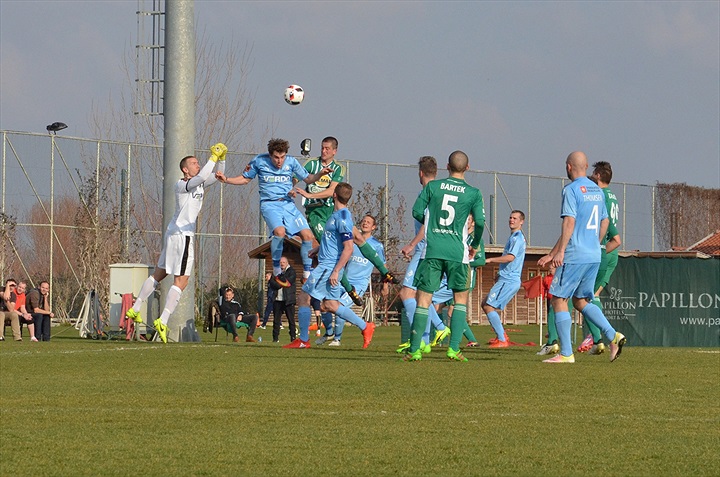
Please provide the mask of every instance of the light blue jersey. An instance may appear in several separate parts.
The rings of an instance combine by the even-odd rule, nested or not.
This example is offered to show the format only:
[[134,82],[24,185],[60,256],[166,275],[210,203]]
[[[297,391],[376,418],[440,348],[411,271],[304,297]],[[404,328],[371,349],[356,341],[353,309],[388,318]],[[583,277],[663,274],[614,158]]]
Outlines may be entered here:
[[[364,257],[357,245],[353,246],[353,253],[345,269],[346,275],[349,282],[359,293],[363,293],[367,288],[374,266],[368,259]],[[366,241],[377,253],[383,262],[385,262],[384,249],[383,245],[376,238],[371,236]]]
[[338,210],[334,211],[326,223],[324,233],[321,239],[318,255],[318,260],[321,266],[327,264],[333,267],[338,261],[343,249],[344,242],[348,240],[352,240],[353,232],[353,221],[351,213],[346,207]]
[[515,280],[520,281],[526,250],[526,241],[521,229],[511,234],[506,244],[503,252],[503,256],[511,254],[515,257],[512,262],[502,263],[499,266],[499,276],[508,280]]
[[570,264],[577,263],[599,263],[601,259],[601,253],[599,235],[601,221],[608,217],[604,194],[599,186],[586,177],[580,177],[563,188],[561,217],[571,216],[575,218],[575,226],[564,254],[564,263]]
[[[352,215],[346,207],[333,212],[332,216],[327,220],[324,233],[321,239],[318,255],[318,266],[313,269],[302,288],[306,293],[319,300],[333,300],[342,301],[342,297],[347,294],[341,284],[332,285],[329,279],[342,253],[345,242],[353,239],[353,228]],[[362,319],[357,318],[361,324]]]
[[266,153],[255,156],[241,175],[249,180],[258,177],[258,186],[261,202],[283,200],[290,201],[294,200],[288,194],[294,186],[292,180],[295,176],[300,180],[304,180],[309,174],[295,157],[287,155],[281,169],[276,169],[269,155]]

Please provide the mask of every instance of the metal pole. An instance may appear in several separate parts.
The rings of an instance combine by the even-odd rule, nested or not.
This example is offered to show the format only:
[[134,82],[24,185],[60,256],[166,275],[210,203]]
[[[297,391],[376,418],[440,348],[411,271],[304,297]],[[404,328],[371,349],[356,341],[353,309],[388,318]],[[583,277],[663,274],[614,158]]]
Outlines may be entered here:
[[625,243],[626,245],[626,231],[627,227],[626,216],[627,192],[627,184],[623,184],[623,199],[625,203],[622,209],[623,217],[623,228],[622,237],[623,249],[627,249]]
[[[655,218],[656,208],[655,210],[656,204],[656,187],[651,185],[652,189],[652,201],[651,230],[651,251],[655,252]],[[625,249],[625,247],[622,248]]]
[[389,234],[389,169],[389,165],[385,164],[385,188],[383,198],[384,205],[383,210],[383,214],[385,218],[384,223],[382,238],[384,246],[387,248],[387,242]]
[[[182,157],[194,154],[195,148],[194,106],[195,60],[194,0],[167,0],[166,6],[165,54],[164,143],[163,172],[163,231],[167,228],[168,223],[174,214],[175,204],[174,186],[182,176],[178,164]],[[178,341],[199,341],[200,338],[195,327],[195,285],[194,274],[191,274],[189,282],[182,294],[180,301],[168,324],[170,337]],[[168,277],[163,284],[162,291],[163,303],[172,282],[172,277]]]
[[132,148],[130,144],[128,144],[127,151],[127,162],[126,166],[127,174],[126,183],[123,185],[125,193],[125,228],[124,232],[125,248],[126,253],[123,260],[129,260],[129,252],[131,220],[130,212],[131,196],[130,182],[131,172],[131,168]]
[[[0,195],[1,193],[1,210],[4,215],[6,208],[5,202],[6,196],[6,155],[7,133],[3,131],[2,160],[2,185]],[[0,256],[0,283],[5,284],[5,252],[3,247],[2,253]],[[6,217],[2,217],[2,231],[3,233],[6,227],[5,223]]]
[[52,303],[53,284],[54,238],[53,240],[54,234],[54,162],[55,140],[55,135],[51,135],[51,153],[50,176],[50,248],[49,252],[50,256],[49,263],[49,275],[47,279],[50,286],[50,296],[49,298]]
[[532,180],[532,176],[528,174],[528,193],[527,216],[527,243],[530,244],[532,243],[531,236],[531,223],[532,223],[531,219],[532,215],[531,216],[532,208],[531,210]]

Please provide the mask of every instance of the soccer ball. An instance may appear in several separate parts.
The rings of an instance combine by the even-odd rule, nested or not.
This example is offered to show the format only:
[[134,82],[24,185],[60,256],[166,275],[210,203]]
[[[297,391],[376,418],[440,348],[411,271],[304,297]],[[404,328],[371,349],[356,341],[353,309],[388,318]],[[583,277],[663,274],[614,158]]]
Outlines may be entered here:
[[291,105],[299,105],[303,101],[304,97],[304,92],[301,86],[295,85],[289,85],[285,90],[284,97],[286,102]]

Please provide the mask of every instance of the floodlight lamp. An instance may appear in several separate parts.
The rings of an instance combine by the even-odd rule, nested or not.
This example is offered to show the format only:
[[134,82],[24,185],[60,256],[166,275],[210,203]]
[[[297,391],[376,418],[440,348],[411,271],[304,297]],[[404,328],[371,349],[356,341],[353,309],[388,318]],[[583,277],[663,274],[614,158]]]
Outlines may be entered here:
[[312,143],[311,139],[307,138],[302,140],[300,147],[301,147],[301,154],[304,156],[308,156],[311,150],[311,143]]
[[59,122],[54,122],[46,127],[47,131],[56,134],[58,130],[59,131],[67,128],[68,127],[65,123]]

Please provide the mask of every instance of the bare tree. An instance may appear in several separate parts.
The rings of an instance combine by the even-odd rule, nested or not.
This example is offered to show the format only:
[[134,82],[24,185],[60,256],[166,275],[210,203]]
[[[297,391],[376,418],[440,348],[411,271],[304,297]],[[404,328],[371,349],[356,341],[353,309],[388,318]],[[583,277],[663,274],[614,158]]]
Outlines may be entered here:
[[661,248],[669,249],[673,247],[685,248],[700,240],[716,230],[720,230],[720,189],[712,189],[690,186],[684,183],[664,184],[660,182],[657,186],[657,208],[655,212],[655,219],[657,224],[659,244]]
[[[249,160],[248,154],[241,155],[234,151],[250,151],[258,149],[253,139],[259,136],[264,143],[276,126],[271,123],[258,127],[254,103],[254,91],[249,85],[249,74],[252,68],[252,45],[239,45],[235,40],[213,44],[204,32],[198,38],[196,44],[196,60],[195,103],[196,107],[195,142],[198,151],[204,151],[218,141],[224,142],[231,151],[228,155],[228,169],[231,176],[243,169],[236,163]],[[133,98],[133,94],[146,95],[147,91],[135,90],[136,58],[127,51],[122,67],[124,78],[119,103],[109,99],[102,109],[96,105],[93,112],[93,132],[99,137],[148,145],[132,153],[127,173],[129,204],[127,212],[129,218],[127,226],[132,230],[130,257],[140,254],[154,258],[162,245],[162,179],[163,175],[162,150],[159,146],[163,142],[162,116],[133,114],[133,104],[144,101],[150,102],[149,97]],[[198,224],[197,287],[209,289],[217,288],[221,266],[223,275],[230,271],[237,276],[253,277],[257,273],[247,256],[247,251],[257,245],[258,223],[257,212],[244,205],[249,200],[256,200],[256,186],[238,187],[218,185],[209,190]],[[110,151],[118,157],[105,158],[112,164],[107,173],[117,178],[126,159],[116,151]],[[220,232],[233,235],[223,239],[222,248],[219,236]],[[93,240],[82,240],[83,246],[92,248]],[[92,257],[92,250],[85,250],[82,256]],[[222,206],[219,191],[222,187]],[[113,207],[108,203],[101,206]]]

